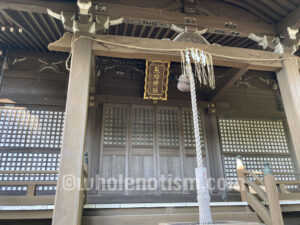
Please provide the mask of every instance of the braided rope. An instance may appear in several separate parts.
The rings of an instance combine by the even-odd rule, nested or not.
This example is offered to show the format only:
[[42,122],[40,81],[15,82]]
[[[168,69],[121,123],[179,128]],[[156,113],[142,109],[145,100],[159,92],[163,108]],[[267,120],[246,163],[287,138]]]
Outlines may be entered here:
[[[85,36],[81,36],[73,40],[74,42],[80,39],[87,38],[85,39],[90,39],[96,42],[104,44],[117,46],[126,48],[152,52],[179,52],[187,50],[185,49],[180,49],[176,48],[172,49],[162,48],[154,48],[144,47],[127,44],[123,44],[104,40],[97,38],[93,38]],[[225,55],[214,53],[208,53],[212,56],[219,57],[223,59],[241,60],[252,61],[269,61],[273,62],[278,61],[282,61],[288,59],[296,59],[297,61],[297,57],[284,57],[282,55],[278,55],[278,58],[253,58],[241,57],[237,57]],[[207,53],[209,52],[204,52]]]
[[190,81],[191,100],[192,106],[193,119],[196,147],[197,163],[198,167],[203,167],[203,161],[201,147],[200,130],[199,126],[198,111],[196,95],[196,91],[194,77],[190,63],[187,67],[187,71],[186,71]]
[[191,99],[192,107],[193,119],[195,139],[196,144],[196,148],[197,164],[198,168],[195,169],[197,189],[197,199],[199,210],[199,224],[203,225],[206,224],[212,224],[212,220],[210,206],[210,198],[209,191],[207,187],[207,174],[206,169],[203,164],[203,161],[201,147],[200,131],[198,115],[198,111],[196,93],[194,74],[193,73],[191,63],[189,56],[189,51],[185,51],[185,58],[183,58],[183,64],[185,64],[185,71],[189,78],[190,84]]

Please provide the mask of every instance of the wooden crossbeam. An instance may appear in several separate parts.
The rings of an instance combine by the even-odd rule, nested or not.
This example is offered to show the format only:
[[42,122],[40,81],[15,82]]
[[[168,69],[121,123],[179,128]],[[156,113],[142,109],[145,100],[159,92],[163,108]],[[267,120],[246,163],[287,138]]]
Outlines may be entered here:
[[249,70],[249,65],[245,65],[245,66],[239,69],[225,85],[214,94],[211,100],[214,101],[215,101],[220,98],[220,97],[224,95],[224,93],[230,89],[234,84],[237,81]]
[[[181,62],[180,52],[173,49],[197,48],[213,54],[213,65],[230,67],[243,68],[245,64],[250,65],[248,69],[266,71],[279,71],[282,67],[281,55],[265,51],[221,46],[205,45],[196,43],[178,42],[133,37],[129,37],[109,35],[98,35],[96,38],[101,40],[118,44],[119,46],[115,45],[99,43],[95,41],[93,43],[93,51],[95,55],[102,56],[123,58],[146,59],[157,59],[177,62]],[[53,51],[69,52],[70,50],[72,35],[71,33],[66,33],[63,37],[57,41],[49,45],[48,48]],[[149,49],[164,49],[164,51],[153,51]],[[136,48],[131,48],[119,45],[128,45],[133,46]],[[263,59],[271,59],[271,61],[267,61]],[[300,65],[299,57],[297,57],[299,64]]]

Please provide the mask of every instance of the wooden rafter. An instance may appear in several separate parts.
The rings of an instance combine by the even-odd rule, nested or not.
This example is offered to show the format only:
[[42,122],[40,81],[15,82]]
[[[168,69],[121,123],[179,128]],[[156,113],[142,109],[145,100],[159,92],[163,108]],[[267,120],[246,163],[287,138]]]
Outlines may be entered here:
[[[23,27],[14,19],[4,10],[3,11],[0,7],[0,11],[3,16],[8,22],[9,24],[13,24],[19,27]],[[34,37],[25,29],[22,30],[25,31],[21,33],[22,38],[28,43],[28,44],[34,47],[34,49],[39,49],[37,48],[33,45],[31,43],[31,42],[27,36],[25,36],[27,35],[34,40]],[[26,35],[25,34],[26,32]],[[42,50],[42,47],[41,48]]]
[[288,15],[288,10],[287,10],[276,3],[276,1],[270,0],[260,0],[260,1],[271,9],[273,10],[271,11],[277,12],[282,16],[286,15],[287,13]]
[[296,7],[288,0],[275,0],[280,6],[288,10],[292,10]]
[[[45,32],[43,28],[42,28],[40,24],[37,20],[35,16],[35,15],[32,14],[34,13],[30,13],[30,12],[28,13],[34,24],[35,24],[39,31],[43,36],[42,38],[44,39],[45,37],[47,42],[51,42],[51,40],[48,33]],[[34,27],[33,30],[35,30]],[[36,33],[37,35],[37,32]]]
[[139,37],[142,37],[144,33],[146,26],[142,26],[141,31],[140,29]]
[[285,33],[288,26],[294,29],[296,28],[300,28],[300,6],[298,6],[298,7],[285,17],[279,22],[276,26],[278,33]]
[[[179,52],[173,50],[176,49],[182,49],[195,47],[213,54],[213,59],[214,65],[232,67],[242,68],[245,64],[249,64],[249,69],[268,71],[277,71],[282,68],[281,55],[270,52],[248,49],[243,49],[231,47],[207,45],[183,42],[176,42],[161,40],[132,37],[107,35],[98,35],[97,38],[104,41],[118,44],[119,46],[115,45],[93,42],[93,51],[95,55],[124,58],[156,59],[180,62],[181,60]],[[56,51],[69,52],[71,44],[72,34],[66,33],[63,38],[49,45],[49,49]],[[150,48],[159,49],[164,49],[164,51],[151,51]],[[135,46],[135,48],[122,47],[121,45]],[[272,59],[270,60],[263,60],[265,59]],[[299,57],[298,59],[300,63]]]
[[47,13],[47,8],[49,8],[55,10],[64,11],[64,10],[68,11],[72,10],[73,11],[77,10],[77,6],[76,3],[69,2],[53,1],[47,0],[43,1],[29,0],[23,1],[25,0],[0,0],[0,9],[9,9],[13,10],[29,12],[36,13]]
[[[146,21],[149,26],[169,28],[173,24],[183,27],[190,24],[186,24],[185,19],[188,14],[158,9],[129,6],[124,4],[113,4],[108,1],[99,1],[99,3],[104,4],[107,8],[106,12],[102,12],[100,13],[115,18],[123,17],[125,19],[129,19],[129,21],[135,21],[133,24],[138,21]],[[224,21],[232,21],[234,18],[224,15],[213,14],[208,18],[202,15],[193,15],[196,21],[196,24],[191,26],[196,26],[200,28],[206,27],[209,28],[209,32],[213,32],[216,30],[221,30],[225,31],[227,35],[234,35],[237,33],[242,37],[247,37],[250,33],[254,33],[258,35],[268,35],[273,36],[276,34],[275,27],[263,21],[255,21],[242,19],[238,21],[238,27],[234,31],[224,26]],[[26,2],[19,0],[0,0],[0,8],[5,9],[9,9],[32,12],[39,13],[47,13],[47,7],[57,11],[62,11],[73,12],[77,10],[76,4],[72,3],[63,2],[41,1],[26,0]]]
[[249,0],[245,0],[245,2],[246,2],[250,5],[254,6],[255,7],[257,11],[259,11],[264,14],[276,21],[280,20],[281,19],[280,15],[279,15],[275,12],[270,9],[271,8],[265,7],[265,6],[262,2],[258,1]]
[[48,30],[51,37],[50,39],[55,40],[57,39],[56,36],[50,27],[47,21],[45,20],[44,15],[45,14],[37,14],[38,17],[42,23],[42,26],[45,26],[47,28],[47,32]]
[[137,27],[137,25],[133,25],[132,32],[131,30],[131,35],[129,36],[135,36],[136,31]]
[[63,34],[58,26],[58,25],[54,18],[50,16],[51,17],[49,17],[51,22],[55,29],[58,35],[61,37]]
[[247,10],[260,18],[267,22],[272,23],[273,21],[263,13],[259,11],[254,7],[251,5],[250,5],[244,1],[236,0],[223,0],[226,2],[230,3],[234,5],[236,5]]

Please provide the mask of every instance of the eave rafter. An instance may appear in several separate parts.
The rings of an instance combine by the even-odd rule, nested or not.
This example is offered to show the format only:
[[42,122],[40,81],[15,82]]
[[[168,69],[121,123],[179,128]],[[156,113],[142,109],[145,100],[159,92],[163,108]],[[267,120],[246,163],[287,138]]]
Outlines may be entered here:
[[282,33],[286,31],[287,27],[289,27],[293,29],[299,29],[300,27],[300,6],[298,6],[298,7],[281,20],[278,24],[277,22],[276,28],[279,33]]
[[[191,26],[196,27],[199,29],[208,28],[208,33],[225,34],[223,35],[246,37],[251,33],[262,35],[275,36],[276,32],[275,27],[266,22],[262,21],[241,20],[224,15],[218,15],[218,13],[211,13],[211,15],[190,15],[183,13],[151,8],[146,8],[117,4],[113,4],[105,0],[100,1],[96,0],[93,4],[99,4],[104,7],[97,10],[92,7],[91,13],[108,16],[113,19],[123,17],[124,19],[123,23],[148,26],[153,27],[170,28],[173,23],[180,27]],[[21,0],[0,0],[0,9],[10,9],[30,12],[33,13],[47,13],[47,8],[51,9],[59,13],[62,11],[69,12],[77,12],[77,7],[76,3],[68,2],[53,2],[49,0],[42,1],[32,0],[27,0],[26,3]],[[226,27],[226,22],[232,22],[238,25],[233,29]]]

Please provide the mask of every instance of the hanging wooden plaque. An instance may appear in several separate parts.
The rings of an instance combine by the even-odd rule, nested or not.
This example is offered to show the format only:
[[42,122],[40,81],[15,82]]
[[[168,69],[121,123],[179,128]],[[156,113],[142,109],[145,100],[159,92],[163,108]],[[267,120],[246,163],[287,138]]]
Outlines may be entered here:
[[161,100],[167,100],[168,81],[169,73],[170,62],[166,61],[158,61],[146,60],[145,84],[144,89],[144,99]]

